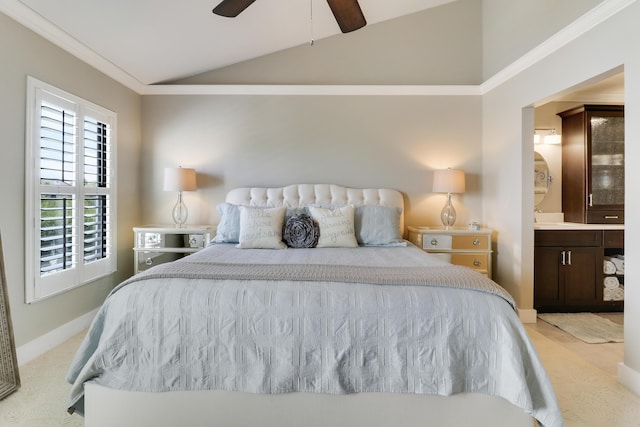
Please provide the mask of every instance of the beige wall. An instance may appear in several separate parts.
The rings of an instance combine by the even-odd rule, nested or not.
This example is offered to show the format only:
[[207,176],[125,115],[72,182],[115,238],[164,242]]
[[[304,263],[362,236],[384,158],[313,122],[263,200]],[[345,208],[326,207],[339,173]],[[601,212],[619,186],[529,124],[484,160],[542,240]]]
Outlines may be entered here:
[[431,193],[432,170],[451,167],[464,169],[467,173],[467,193],[453,197],[460,225],[482,220],[481,175],[481,97],[475,96],[199,96],[145,96],[143,102],[143,218],[145,222],[170,222],[170,214],[176,195],[163,192],[161,187],[163,167],[196,167],[200,189],[194,193],[184,193],[190,212],[190,223],[215,223],[218,219],[214,206],[223,201],[227,189],[241,186],[279,186],[295,183],[332,183],[356,187],[391,187],[405,193],[406,225],[440,225],[439,215],[445,201],[444,196]]
[[[98,307],[114,285],[132,272],[132,226],[138,222],[138,172],[140,137],[140,96],[122,86],[13,21],[0,12],[0,121],[2,154],[0,158],[0,196],[3,201],[0,213],[0,227],[4,249],[6,273],[16,344],[20,346]],[[25,192],[25,136],[26,86],[27,74],[118,113],[118,269],[119,273],[91,284],[30,305],[25,304],[25,250],[24,246],[25,224],[24,196]]]

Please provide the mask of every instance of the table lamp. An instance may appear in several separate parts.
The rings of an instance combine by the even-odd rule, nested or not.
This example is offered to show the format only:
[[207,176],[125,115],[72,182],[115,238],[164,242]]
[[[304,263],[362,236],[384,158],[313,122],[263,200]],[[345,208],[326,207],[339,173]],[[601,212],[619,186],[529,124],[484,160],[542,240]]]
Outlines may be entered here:
[[465,193],[465,174],[463,170],[456,170],[449,168],[444,170],[436,170],[433,174],[433,191],[435,192],[447,194],[447,200],[445,205],[441,212],[441,220],[445,228],[448,229],[454,225],[456,218],[456,212],[451,202],[451,193]]

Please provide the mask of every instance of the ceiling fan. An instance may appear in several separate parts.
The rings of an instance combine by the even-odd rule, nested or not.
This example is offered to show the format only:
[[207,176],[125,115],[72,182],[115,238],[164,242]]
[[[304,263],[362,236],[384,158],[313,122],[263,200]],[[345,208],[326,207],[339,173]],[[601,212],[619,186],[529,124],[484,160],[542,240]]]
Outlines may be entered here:
[[[366,20],[359,5],[358,0],[327,0],[334,16],[342,32],[347,33],[366,26]],[[213,13],[225,17],[236,17],[256,0],[223,0],[213,9]]]

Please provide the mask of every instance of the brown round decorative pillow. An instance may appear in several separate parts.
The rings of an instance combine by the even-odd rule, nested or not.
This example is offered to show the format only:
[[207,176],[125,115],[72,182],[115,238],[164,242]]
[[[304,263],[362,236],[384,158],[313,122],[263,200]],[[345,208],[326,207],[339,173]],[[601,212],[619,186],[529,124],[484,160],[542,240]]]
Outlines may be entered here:
[[304,214],[295,214],[286,221],[283,234],[283,239],[288,246],[294,248],[313,248],[317,246],[320,232],[318,223],[308,215]]

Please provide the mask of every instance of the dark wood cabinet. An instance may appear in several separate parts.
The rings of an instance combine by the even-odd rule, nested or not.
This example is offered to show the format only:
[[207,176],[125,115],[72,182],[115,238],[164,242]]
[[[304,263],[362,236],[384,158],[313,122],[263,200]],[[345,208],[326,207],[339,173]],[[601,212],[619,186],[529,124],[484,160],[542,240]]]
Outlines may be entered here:
[[[603,262],[606,251],[623,251],[623,230],[535,230],[534,294],[534,307],[540,312],[614,311],[623,310],[623,301],[606,301],[604,295],[604,283]],[[605,244],[614,245],[617,249],[608,248]]]
[[569,222],[604,224],[624,224],[624,106],[598,105],[585,105],[558,114],[562,117],[562,179],[563,209],[565,220]]

